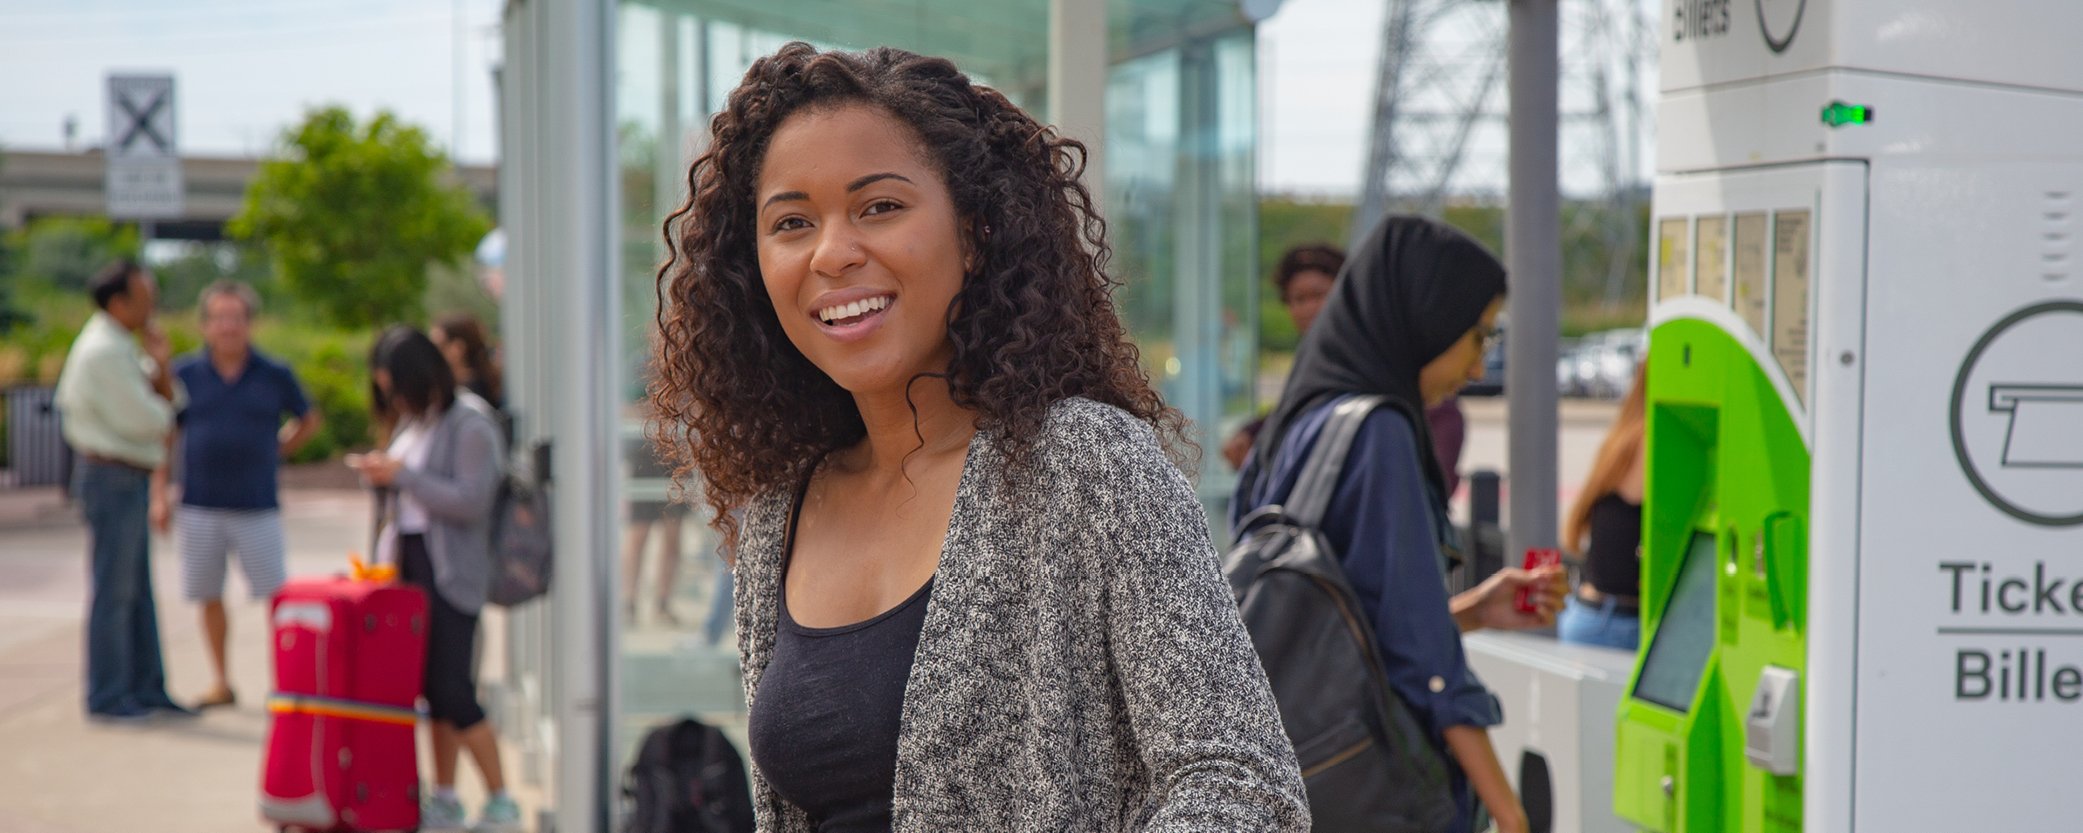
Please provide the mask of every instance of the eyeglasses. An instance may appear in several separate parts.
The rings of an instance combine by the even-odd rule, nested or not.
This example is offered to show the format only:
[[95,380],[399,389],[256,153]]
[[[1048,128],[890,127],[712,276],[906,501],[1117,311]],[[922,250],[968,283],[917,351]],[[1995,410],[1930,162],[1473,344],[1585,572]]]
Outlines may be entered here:
[[1490,346],[1498,341],[1503,336],[1503,328],[1495,326],[1483,326],[1479,325],[1470,331],[1476,338],[1479,353],[1486,353]]

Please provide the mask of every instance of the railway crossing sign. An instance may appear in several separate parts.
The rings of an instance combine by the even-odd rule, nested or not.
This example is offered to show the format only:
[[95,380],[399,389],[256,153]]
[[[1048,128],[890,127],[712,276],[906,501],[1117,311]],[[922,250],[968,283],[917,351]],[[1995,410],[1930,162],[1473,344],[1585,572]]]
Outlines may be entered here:
[[150,220],[178,218],[183,213],[184,183],[176,141],[175,86],[172,74],[111,74],[108,78],[107,120],[103,152],[106,165],[107,214],[113,218]]

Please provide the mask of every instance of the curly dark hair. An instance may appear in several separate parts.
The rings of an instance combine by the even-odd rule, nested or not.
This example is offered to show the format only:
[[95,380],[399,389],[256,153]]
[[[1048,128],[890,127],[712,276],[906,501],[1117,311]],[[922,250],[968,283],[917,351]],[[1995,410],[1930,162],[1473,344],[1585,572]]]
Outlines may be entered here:
[[974,84],[949,61],[885,47],[862,52],[825,52],[797,41],[754,63],[711,124],[713,143],[688,171],[689,199],[663,223],[669,257],[657,274],[659,336],[653,362],[651,435],[674,463],[676,485],[698,472],[717,528],[734,541],[738,523],[730,512],[764,491],[794,486],[823,453],[863,439],[866,430],[852,397],[799,352],[784,333],[756,261],[755,192],[762,161],[775,131],[794,114],[854,105],[872,106],[908,127],[923,158],[942,175],[976,260],[946,314],[953,356],[944,376],[955,404],[978,413],[978,427],[992,433],[1016,468],[1023,464],[1052,404],[1076,395],[1117,406],[1154,427],[1178,459],[1187,448],[1184,419],[1155,393],[1115,308],[1104,225],[1083,182],[1087,149],[1033,119],[994,89]]
[[1273,280],[1284,302],[1289,286],[1297,275],[1306,271],[1318,271],[1335,278],[1344,265],[1346,258],[1344,251],[1327,243],[1314,243],[1294,246],[1283,254],[1276,267]]

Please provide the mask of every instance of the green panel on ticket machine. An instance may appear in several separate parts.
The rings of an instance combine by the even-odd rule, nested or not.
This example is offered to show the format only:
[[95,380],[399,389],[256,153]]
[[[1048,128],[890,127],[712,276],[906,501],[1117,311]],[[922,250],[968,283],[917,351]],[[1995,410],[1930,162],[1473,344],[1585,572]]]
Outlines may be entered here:
[[1732,332],[1713,318],[1671,317],[1654,327],[1650,337],[1642,585],[1643,647],[1619,713],[1614,807],[1620,816],[1645,829],[1670,833],[1798,831],[1802,829],[1801,727],[1807,563],[1810,452],[1792,414],[1800,409],[1752,335]]

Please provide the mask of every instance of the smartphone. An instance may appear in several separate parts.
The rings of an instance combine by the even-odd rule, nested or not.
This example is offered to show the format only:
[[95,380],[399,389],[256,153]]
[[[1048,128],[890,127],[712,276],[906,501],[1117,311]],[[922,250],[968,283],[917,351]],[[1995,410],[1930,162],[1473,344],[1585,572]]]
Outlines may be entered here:
[[[1561,563],[1561,554],[1558,548],[1531,548],[1526,551],[1523,566],[1528,572]],[[1538,612],[1533,594],[1537,588],[1529,585],[1519,588],[1516,593],[1515,604],[1519,611],[1530,614]]]

